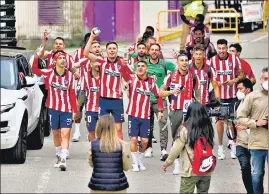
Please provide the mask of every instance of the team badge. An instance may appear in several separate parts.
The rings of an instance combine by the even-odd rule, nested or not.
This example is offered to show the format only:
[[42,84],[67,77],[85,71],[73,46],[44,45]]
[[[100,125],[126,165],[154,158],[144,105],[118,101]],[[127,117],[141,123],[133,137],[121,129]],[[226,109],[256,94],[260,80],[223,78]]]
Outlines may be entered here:
[[232,66],[233,63],[232,62],[228,62],[228,66]]

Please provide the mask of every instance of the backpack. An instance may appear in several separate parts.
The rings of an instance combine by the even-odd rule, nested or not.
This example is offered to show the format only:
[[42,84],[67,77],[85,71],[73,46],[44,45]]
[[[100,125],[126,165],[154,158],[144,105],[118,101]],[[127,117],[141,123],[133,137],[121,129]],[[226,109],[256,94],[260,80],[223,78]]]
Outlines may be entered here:
[[213,172],[216,166],[216,158],[213,154],[211,145],[209,144],[204,136],[201,136],[200,138],[196,140],[194,147],[194,159],[193,161],[191,160],[188,152],[187,153],[189,160],[192,166],[192,169],[193,173],[199,176],[207,175],[209,173]]

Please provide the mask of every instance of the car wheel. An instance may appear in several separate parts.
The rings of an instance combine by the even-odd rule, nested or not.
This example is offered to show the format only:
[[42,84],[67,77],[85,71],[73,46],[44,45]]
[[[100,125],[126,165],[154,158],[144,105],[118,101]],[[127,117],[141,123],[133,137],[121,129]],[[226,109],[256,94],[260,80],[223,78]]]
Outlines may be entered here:
[[44,128],[44,136],[46,137],[50,136],[51,130],[50,126],[50,122],[48,112],[48,110],[45,106],[44,110],[45,108],[45,113]]
[[38,124],[37,125],[37,126],[32,133],[28,136],[27,141],[27,148],[32,149],[41,149],[43,147],[44,141],[44,110],[41,110]]
[[255,23],[254,22],[250,22],[246,24],[245,28],[247,32],[253,32],[255,29]]
[[21,126],[17,143],[16,144],[13,148],[5,150],[4,149],[4,154],[6,159],[8,163],[22,164],[24,163],[26,159],[27,145],[27,126],[28,120],[27,116],[24,116],[22,120]]

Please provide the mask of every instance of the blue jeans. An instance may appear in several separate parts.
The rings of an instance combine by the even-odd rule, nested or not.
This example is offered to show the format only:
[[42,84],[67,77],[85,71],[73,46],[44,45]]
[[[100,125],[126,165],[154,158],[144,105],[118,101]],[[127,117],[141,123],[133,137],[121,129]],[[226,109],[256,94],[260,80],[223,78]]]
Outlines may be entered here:
[[268,150],[250,150],[252,161],[252,178],[253,188],[254,194],[263,194],[264,192],[263,183],[265,171],[265,161],[266,159],[268,164]]
[[252,194],[253,192],[253,188],[251,172],[251,164],[250,160],[251,158],[250,151],[246,148],[245,148],[239,145],[237,145],[236,148],[236,155],[239,161],[241,167],[242,177],[243,182],[248,194]]

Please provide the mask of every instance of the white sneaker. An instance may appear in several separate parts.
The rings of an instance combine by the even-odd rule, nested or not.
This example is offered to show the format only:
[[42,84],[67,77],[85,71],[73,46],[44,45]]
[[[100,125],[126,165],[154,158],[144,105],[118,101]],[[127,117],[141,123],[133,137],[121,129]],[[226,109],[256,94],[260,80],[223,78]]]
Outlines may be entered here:
[[225,153],[223,147],[219,147],[218,150],[218,159],[221,160],[225,159]]
[[138,153],[138,164],[139,168],[141,171],[145,171],[146,169],[146,168],[143,163],[144,153]]
[[153,150],[150,146],[145,152],[145,156],[144,154],[145,158],[149,158],[153,157]]
[[179,158],[178,160],[177,158],[174,162],[174,166],[173,175],[178,175],[180,172],[179,168],[180,168]]
[[65,171],[66,169],[66,165],[67,167],[66,162],[66,160],[65,159],[61,159],[59,166],[59,169],[60,167],[61,171]]
[[54,163],[54,168],[59,168],[61,159],[59,155],[56,155],[56,159],[57,158],[55,165]]
[[232,159],[236,159],[237,158],[233,151],[232,152],[231,150],[230,155]]
[[139,168],[138,164],[132,164],[132,171],[137,172],[139,172]]
[[67,159],[69,159],[69,151],[67,151],[66,158]]
[[236,144],[233,142],[231,145],[231,150],[230,155],[232,159],[236,159],[237,158],[236,155]]
[[163,161],[165,161],[166,160],[168,156],[168,153],[164,148],[161,152],[160,160]]
[[74,133],[72,139],[73,142],[78,142],[80,138],[81,134],[80,136],[80,133]]

